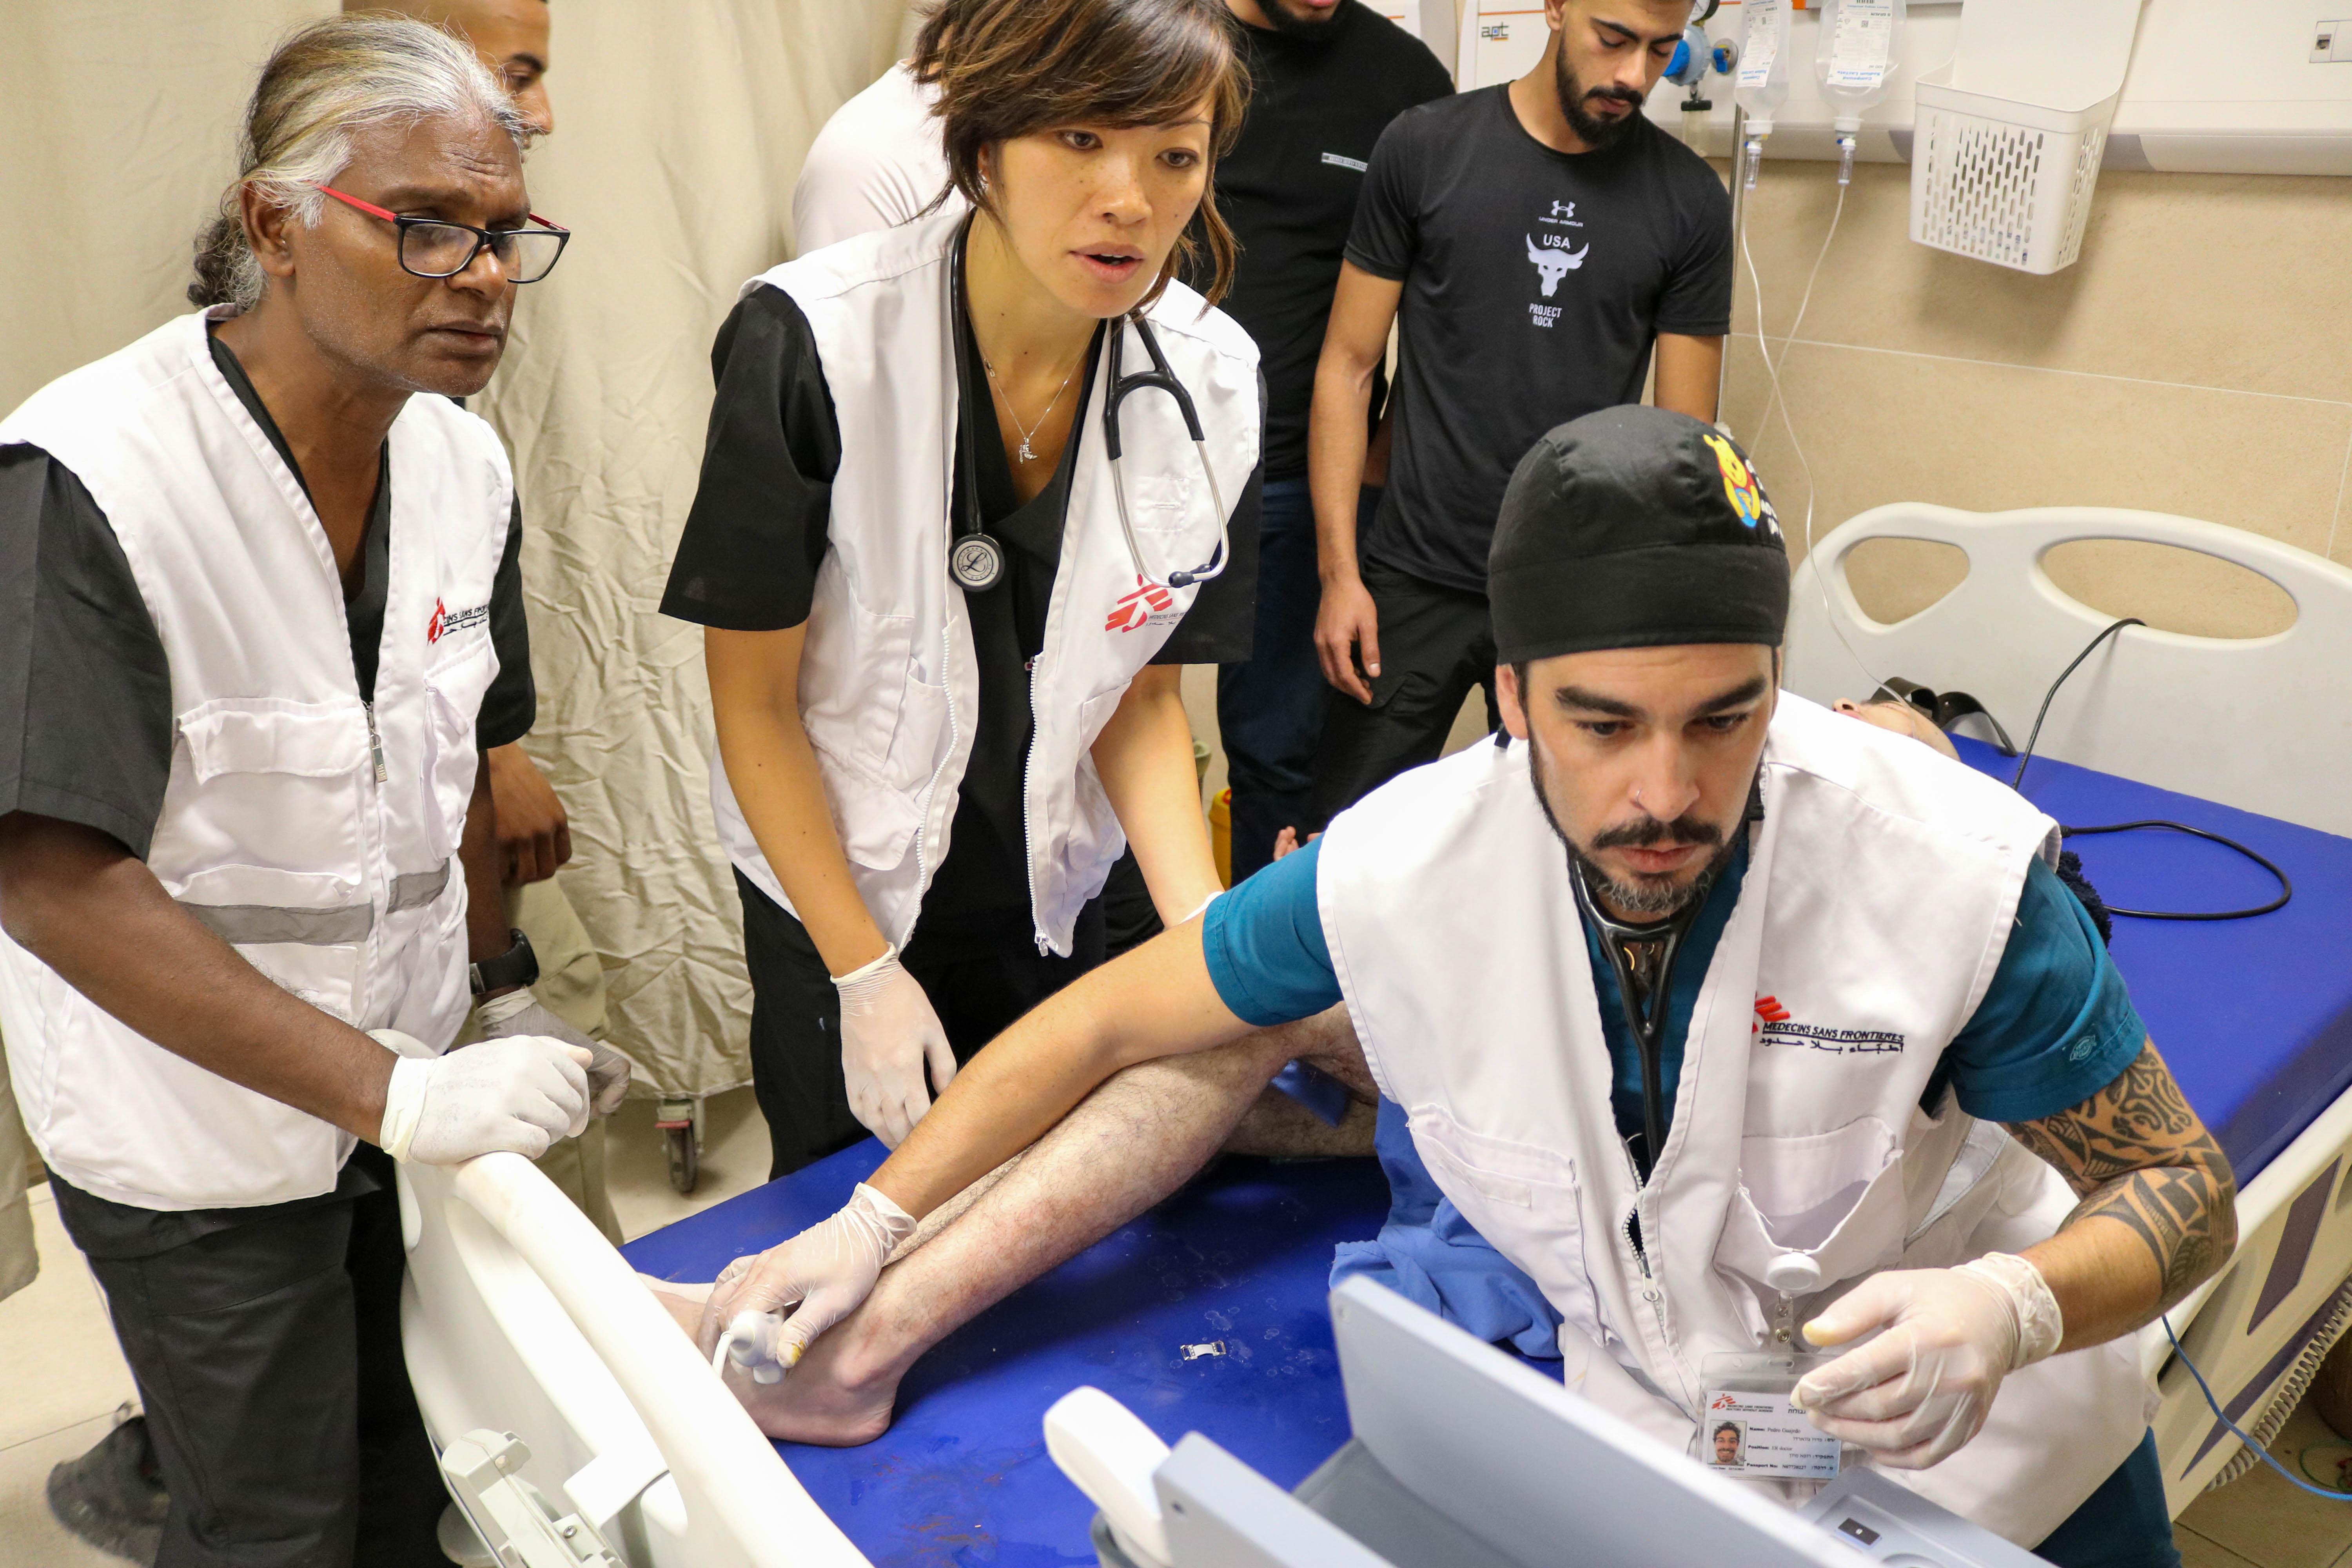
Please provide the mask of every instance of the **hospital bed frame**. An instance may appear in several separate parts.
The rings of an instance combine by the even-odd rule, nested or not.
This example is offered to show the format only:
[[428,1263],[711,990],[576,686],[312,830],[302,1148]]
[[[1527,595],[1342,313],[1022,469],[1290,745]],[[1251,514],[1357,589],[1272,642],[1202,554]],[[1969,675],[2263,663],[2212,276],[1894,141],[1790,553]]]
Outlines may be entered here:
[[[527,1161],[493,1154],[454,1171],[404,1164],[399,1193],[410,1268],[402,1302],[407,1358],[429,1429],[468,1513],[518,1568],[621,1562],[643,1568],[857,1568],[869,1561],[819,1506],[614,1249]],[[2231,643],[2131,629],[2102,648],[2054,704],[2042,750],[2061,759],[2340,834],[2352,834],[2352,802],[2329,796],[2352,763],[2352,718],[2288,707],[2301,669],[2352,668],[2352,573],[2255,536],[2156,514],[2076,510],[1978,516],[1924,506],[1864,513],[1825,538],[1796,578],[1787,683],[1814,699],[1866,695],[1870,672],[1967,688],[1996,713],[2028,721],[2050,677],[2109,620],[2058,592],[2040,563],[2067,538],[2137,538],[2198,550],[2256,569],[2296,598],[2298,626],[2278,637]],[[2352,1314],[2352,1091],[2318,1111],[2242,1189],[2240,1247],[2220,1275],[2171,1315],[2233,1420],[2266,1437],[2280,1423]],[[2155,1423],[2173,1510],[2252,1462],[2219,1424],[2158,1327],[2141,1347],[2162,1395]],[[1869,620],[1844,584],[1843,567],[1856,545],[1876,537],[1933,538],[1969,552],[1972,576],[1938,605],[1890,626]],[[2142,748],[2140,731],[2178,731],[2221,706],[2265,735],[2265,768],[2231,770],[2218,747]]]
[[[1785,685],[1815,700],[1864,697],[1886,676],[1968,691],[2007,722],[2020,743],[2053,677],[2114,618],[2060,590],[2043,565],[2051,550],[2075,540],[2127,540],[2186,549],[2254,571],[2291,596],[2297,616],[2290,629],[2264,637],[2222,640],[2129,626],[2095,653],[2054,700],[2036,753],[2344,836],[2352,836],[2352,710],[2307,700],[2311,672],[2352,670],[2352,572],[2315,554],[2240,530],[2167,514],[2111,509],[2056,508],[1980,514],[1916,502],[1866,510],[1823,537],[1794,574]],[[2169,1314],[2175,1331],[2234,1422],[2266,1444],[2284,1424],[2325,1354],[2352,1321],[2352,1094],[2347,1090],[2241,1187],[2239,1246],[2224,1270]],[[2142,1353],[2162,1399],[2153,1422],[2175,1515],[2201,1491],[2234,1480],[2259,1461],[2219,1423],[2158,1323],[2143,1331]],[[1944,598],[1897,623],[1879,623],[1860,606],[1845,574],[1859,546],[1895,538],[1955,546],[1968,557],[1969,574]],[[2244,748],[2179,743],[2180,738],[2226,727],[2261,736],[2261,765],[2249,767]]]
[[[866,1568],[866,1559],[814,1502],[746,1413],[611,1245],[535,1167],[517,1154],[488,1154],[454,1169],[403,1163],[398,1192],[408,1268],[401,1302],[405,1356],[431,1436],[476,1527],[495,1548],[513,1542],[515,1568],[612,1562],[592,1549],[599,1537],[639,1568]],[[537,1505],[544,1529],[526,1519]]]

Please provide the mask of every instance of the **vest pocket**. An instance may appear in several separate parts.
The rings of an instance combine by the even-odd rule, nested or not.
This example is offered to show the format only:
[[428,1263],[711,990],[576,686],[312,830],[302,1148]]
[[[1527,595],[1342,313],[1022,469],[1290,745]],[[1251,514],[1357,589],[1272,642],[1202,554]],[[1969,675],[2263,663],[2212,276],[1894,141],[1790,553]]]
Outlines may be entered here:
[[462,836],[480,762],[478,728],[481,704],[496,669],[487,637],[474,650],[426,672],[423,805],[429,849],[436,861],[455,854]]
[[1742,1139],[1740,1184],[1732,1196],[1717,1261],[1760,1285],[1772,1260],[1790,1252],[1808,1254],[1819,1265],[1824,1285],[1870,1271],[1899,1257],[1906,1229],[1906,1195],[1900,1145],[1892,1128],[1874,1117],[1864,1117],[1827,1132],[1782,1137],[1751,1136]]
[[924,691],[937,693],[939,721],[945,720],[945,689],[927,686],[914,676],[914,616],[868,611],[842,583],[828,584],[826,574],[838,572],[835,556],[829,556],[820,571],[816,602],[806,626],[798,692],[803,725],[814,746],[870,778],[900,788],[918,787],[932,769],[927,765],[919,777],[908,777],[892,768],[910,752],[916,735],[910,729],[901,737],[901,715],[908,702]]
[[[1210,515],[1212,505],[1206,485],[1192,469],[1181,469],[1172,472],[1131,474],[1127,480],[1127,491],[1133,525],[1139,533],[1176,534],[1184,531],[1195,520],[1195,512],[1212,527],[1216,520]],[[1163,573],[1170,568],[1158,563],[1148,563],[1154,570]],[[1177,563],[1178,570],[1192,563]]]
[[926,787],[938,768],[940,742],[948,720],[948,697],[945,688],[916,680],[910,673],[903,682],[894,731],[878,771],[838,742],[841,731],[803,720],[813,749],[817,752],[830,815],[847,859],[867,868],[887,870],[903,864],[912,838],[922,823]]
[[1584,1250],[1580,1193],[1572,1159],[1549,1150],[1470,1131],[1433,1105],[1412,1109],[1408,1120],[1413,1141],[1437,1185],[1483,1238],[1534,1280],[1566,1322],[1600,1344],[1605,1338]]
[[169,889],[197,876],[236,866],[326,876],[357,888],[361,882],[360,779],[370,757],[365,711],[357,700],[311,705],[272,699],[220,699],[183,713],[177,724],[187,758],[184,772],[177,765],[149,858],[151,867]]

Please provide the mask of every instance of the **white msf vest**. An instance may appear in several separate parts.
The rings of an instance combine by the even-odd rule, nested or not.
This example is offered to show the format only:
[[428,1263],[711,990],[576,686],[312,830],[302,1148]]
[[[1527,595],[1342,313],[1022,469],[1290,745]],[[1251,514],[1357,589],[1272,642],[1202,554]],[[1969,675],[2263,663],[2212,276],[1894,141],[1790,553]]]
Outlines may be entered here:
[[[1534,799],[1527,744],[1481,745],[1401,777],[1334,821],[1320,853],[1318,902],[1337,972],[1372,1074],[1402,1108],[1431,1175],[1482,1235],[1534,1279],[1561,1315],[1567,1384],[1678,1447],[1688,1442],[1701,1403],[1700,1358],[1763,1345],[1778,1295],[1763,1283],[1767,1265],[1789,1251],[1813,1258],[1824,1288],[1795,1304],[1800,1323],[1861,1277],[1883,1268],[1948,1266],[1990,1250],[2013,1251],[2051,1236],[2075,1202],[2057,1173],[1946,1099],[1932,1121],[1917,1105],[1940,1057],[1986,994],[2007,942],[2030,860],[2054,850],[2055,825],[2011,791],[1922,747],[1783,692],[1762,759],[1764,813],[1736,908],[1711,961],[1690,1025],[1671,1128],[1649,1184],[1640,1186],[1613,1121],[1611,1064],[1566,858]],[[2149,1392],[2130,1339],[2049,1359],[2006,1380],[1981,1435],[1938,1467],[1894,1478],[2021,1544],[2038,1543],[2128,1456],[2146,1430]]]
[[[947,573],[958,406],[948,254],[961,215],[943,214],[913,225],[859,236],[772,270],[744,288],[771,284],[788,292],[811,323],[841,433],[842,460],[831,491],[829,546],[817,574],[798,689],[802,719],[819,762],[830,810],[861,896],[887,939],[903,944],[913,930],[926,889],[944,858],[978,708],[980,677],[962,593]],[[1075,921],[1126,845],[1088,752],[1137,673],[1161,647],[1199,588],[1143,589],[1122,536],[1099,416],[1109,378],[1101,369],[1072,437],[1081,441],[1042,649],[1030,676],[1034,728],[1023,791],[1034,934],[1040,951],[1068,954]],[[1148,317],[1171,368],[1194,399],[1218,486],[1231,506],[1259,460],[1260,411],[1255,346],[1239,326],[1172,281]],[[1156,580],[1210,560],[1221,526],[1174,399],[1156,391],[1136,394],[1122,406],[1127,493],[1144,563]],[[711,790],[722,844],[735,866],[782,907],[792,905],[740,814],[714,747]],[[1140,343],[1125,325],[1125,365],[1149,364]]]
[[[388,435],[392,512],[384,632],[372,710],[358,696],[340,581],[326,536],[302,489],[211,360],[205,323],[221,310],[178,318],[122,351],[52,383],[0,424],[0,444],[36,444],[82,480],[119,538],[167,656],[174,727],[169,783],[146,862],[166,891],[273,981],[354,1026],[396,1028],[441,1048],[467,1013],[464,879],[455,858],[477,772],[475,718],[498,665],[488,622],[492,586],[509,523],[512,487],[505,454],[488,426],[440,396],[413,396]],[[155,1046],[104,1013],[30,954],[0,936],[0,1024],[26,1124],[46,1162],[75,1185],[110,1200],[162,1211],[271,1204],[331,1191],[353,1140],[331,1124],[232,1083]]]

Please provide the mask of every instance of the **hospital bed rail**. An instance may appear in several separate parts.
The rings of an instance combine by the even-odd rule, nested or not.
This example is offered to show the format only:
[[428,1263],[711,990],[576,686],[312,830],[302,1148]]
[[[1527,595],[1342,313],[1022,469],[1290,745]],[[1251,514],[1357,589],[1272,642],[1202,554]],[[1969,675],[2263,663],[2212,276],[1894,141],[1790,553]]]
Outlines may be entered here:
[[[2074,542],[2120,541],[2193,552],[2257,574],[2293,602],[2293,624],[2263,637],[2212,638],[2134,626],[2109,641],[2053,700],[2039,754],[2337,836],[2352,836],[2352,716],[2313,699],[2314,681],[2352,666],[2352,569],[2281,542],[2201,520],[2124,509],[2063,506],[1979,514],[1916,501],[1864,510],[1819,539],[1793,575],[1786,685],[1814,700],[1863,697],[1890,675],[1973,695],[2017,737],[2066,661],[2116,617],[2069,595],[2047,571],[2051,552]],[[2281,1428],[2321,1358],[2352,1323],[2352,1097],[2340,1072],[2312,1094],[2312,1048],[2299,1045],[2290,1087],[2261,1082],[2228,1107],[2198,1105],[2239,1164],[2239,1246],[2217,1276],[2168,1315],[2231,1420],[2265,1442]],[[2242,1476],[2257,1460],[2217,1419],[2158,1323],[2144,1329],[2139,1349],[2162,1400],[2153,1418],[2170,1506],[2176,1516],[2199,1492]],[[1922,541],[1959,550],[1966,574],[1942,598],[1895,622],[1878,622],[1861,604],[1847,575],[1857,550],[1879,541]],[[2204,1017],[2210,1034],[2168,1033],[2160,1018],[2148,1020],[2178,1073],[2200,1051],[2244,1052],[2247,1041],[2221,1008]],[[2300,916],[2342,889],[2305,855],[2295,861]],[[2309,1037],[2343,1061],[2352,1027],[2341,1011]],[[2137,991],[2132,959],[2149,933],[2119,934],[2118,962]],[[2039,800],[2050,775],[2044,771],[2026,789]],[[2234,983],[2260,986],[2248,969]]]
[[[2352,1324],[2352,1092],[2336,1100],[2283,1152],[2244,1183],[2237,1199],[2240,1243],[2222,1270],[2168,1313],[2187,1355],[2205,1375],[2231,1421],[2265,1444],[2282,1429],[2326,1353]],[[2153,1419],[2170,1505],[2176,1514],[2203,1490],[2228,1484],[2253,1468],[2257,1458],[2221,1426],[2158,1322],[2141,1330],[2140,1351],[2163,1402]]]
[[810,1498],[765,1436],[604,1236],[526,1159],[493,1153],[449,1169],[404,1163],[399,1170],[399,1198],[409,1267],[403,1292],[403,1333],[412,1380],[437,1453],[479,1430],[520,1436],[530,1453],[520,1472],[559,1511],[575,1510],[631,1568],[868,1568],[868,1562]]

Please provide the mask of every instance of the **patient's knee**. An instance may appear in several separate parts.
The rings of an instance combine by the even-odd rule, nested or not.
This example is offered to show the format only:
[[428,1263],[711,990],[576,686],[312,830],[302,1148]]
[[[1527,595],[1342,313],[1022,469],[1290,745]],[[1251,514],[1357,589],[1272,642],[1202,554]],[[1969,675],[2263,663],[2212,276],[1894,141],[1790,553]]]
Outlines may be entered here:
[[1350,1100],[1338,1125],[1328,1123],[1285,1091],[1270,1087],[1263,1090],[1225,1141],[1223,1152],[1285,1158],[1370,1155],[1374,1152],[1375,1107],[1365,1100]]

